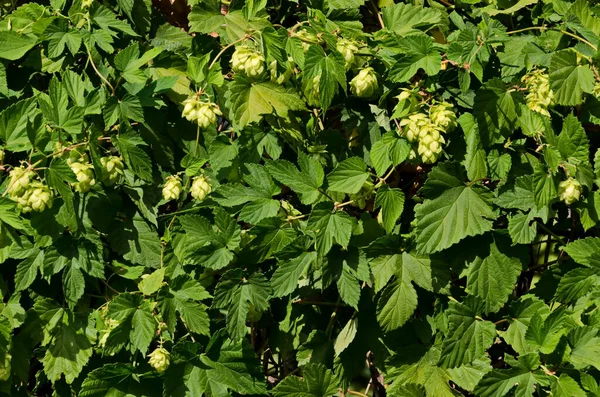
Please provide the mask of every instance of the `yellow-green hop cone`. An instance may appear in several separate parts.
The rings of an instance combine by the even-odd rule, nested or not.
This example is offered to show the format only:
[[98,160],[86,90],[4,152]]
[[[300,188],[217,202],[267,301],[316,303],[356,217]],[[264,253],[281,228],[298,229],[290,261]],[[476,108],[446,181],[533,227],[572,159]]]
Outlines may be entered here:
[[350,84],[351,92],[355,95],[359,97],[366,98],[373,96],[379,87],[378,84],[377,76],[373,68],[369,67],[363,69],[351,80]]
[[177,200],[180,196],[182,189],[182,184],[180,178],[177,176],[170,176],[166,178],[166,182],[162,190],[162,196],[165,201]]
[[74,173],[78,181],[72,184],[75,190],[81,193],[85,193],[89,191],[94,184],[96,183],[93,170],[93,166],[88,163],[84,163],[74,162],[70,164],[71,169]]
[[265,70],[265,60],[264,55],[252,49],[245,46],[238,46],[231,58],[232,69],[236,72],[245,74],[246,76],[255,78],[263,74]]
[[550,86],[549,76],[543,70],[537,69],[530,72],[522,78],[522,82],[525,83],[528,93],[526,96],[526,100],[528,108],[534,111],[549,117],[550,115],[547,108],[553,104],[554,94]]
[[200,201],[204,200],[207,195],[212,191],[211,186],[206,177],[202,176],[194,178],[190,191],[193,198]]
[[575,202],[579,200],[582,192],[582,187],[580,183],[575,178],[569,177],[568,179],[559,183],[559,198],[563,201],[568,205],[570,205]]
[[211,125],[216,124],[217,119],[217,115],[222,115],[222,113],[215,103],[201,101],[195,94],[184,101],[184,109],[181,115],[190,121],[191,121],[197,124],[202,128],[206,128]]
[[341,53],[344,58],[346,67],[348,70],[354,62],[355,58],[355,53],[359,51],[358,45],[355,41],[342,38],[337,41],[336,46],[337,51]]
[[349,198],[354,201],[354,205],[360,209],[364,209],[366,205],[367,200],[371,198],[373,194],[373,190],[374,186],[371,181],[366,181],[361,188],[356,194],[349,194]]
[[9,174],[10,179],[8,185],[7,192],[13,199],[16,197],[22,196],[28,188],[32,179],[35,175],[34,172],[23,167],[21,167],[12,169]]
[[414,113],[407,118],[400,121],[400,125],[402,128],[402,136],[406,137],[409,142],[415,142],[419,139],[420,132],[424,127],[431,124],[426,114],[420,113]]
[[75,162],[85,163],[89,163],[89,159],[86,153],[78,151],[78,148],[75,148],[75,149],[68,151],[66,162],[70,165]]
[[442,102],[431,106],[430,111],[430,118],[432,122],[435,126],[439,127],[446,131],[450,131],[456,127],[457,123],[456,115],[451,104],[446,102]]
[[152,352],[148,355],[149,359],[148,362],[152,367],[156,369],[157,372],[161,373],[165,372],[168,368],[170,364],[170,354],[165,348],[159,347]]
[[593,89],[592,93],[596,98],[600,98],[600,82],[598,81],[597,80]]
[[123,162],[121,158],[117,156],[108,156],[106,157],[102,157],[101,160],[103,175],[103,179],[104,183],[110,186],[118,182],[124,174],[124,166]]
[[432,164],[436,162],[439,158],[442,152],[442,146],[445,142],[444,138],[440,135],[438,130],[433,126],[425,130],[429,133],[420,135],[419,142],[417,151],[421,158],[422,162],[426,164]]
[[0,150],[0,163],[1,165],[4,161],[5,157],[5,151],[1,149]]
[[52,208],[52,200],[53,196],[51,190],[41,182],[37,181],[31,183],[25,194],[17,201],[18,207],[24,212],[30,212],[32,211],[41,212],[48,208]]

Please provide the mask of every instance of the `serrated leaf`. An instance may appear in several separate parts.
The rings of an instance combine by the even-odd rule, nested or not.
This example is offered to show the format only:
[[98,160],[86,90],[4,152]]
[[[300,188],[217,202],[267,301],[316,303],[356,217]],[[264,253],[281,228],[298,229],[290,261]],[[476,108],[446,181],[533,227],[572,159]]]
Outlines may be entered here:
[[346,92],[346,76],[345,62],[343,57],[339,52],[334,52],[327,54],[320,46],[312,45],[306,53],[303,71],[303,79],[311,88],[313,84],[313,79],[319,76],[319,90],[318,99],[324,112],[329,108],[334,97],[337,94],[340,87]]
[[457,302],[450,302],[447,314],[450,322],[449,327],[452,331],[444,341],[440,363],[443,367],[450,368],[458,367],[472,362],[483,355],[493,342],[496,332],[495,326],[492,322],[480,319],[477,312],[482,309],[481,303],[474,303],[475,301],[468,299],[465,304]]
[[400,189],[394,188],[390,188],[386,185],[384,185],[377,190],[375,202],[375,208],[381,208],[383,225],[388,235],[392,231],[398,219],[402,213],[404,206],[404,201],[405,199],[404,194]]
[[162,287],[163,279],[164,281],[165,270],[164,268],[160,268],[142,278],[138,285],[139,290],[145,295],[152,295]]
[[368,173],[366,170],[367,166],[365,162],[358,157],[352,157],[343,161],[327,176],[328,186],[329,190],[351,194],[357,194],[369,177]]
[[229,85],[230,89],[230,93],[234,111],[235,123],[241,127],[262,120],[264,115],[274,114],[287,120],[289,111],[301,111],[306,110],[306,106],[295,91],[270,82],[261,82],[253,83],[240,76],[236,76],[235,81]]
[[298,281],[307,267],[317,259],[317,252],[304,252],[300,256],[289,261],[282,261],[274,272],[270,282],[273,289],[273,297],[281,297],[292,293],[296,288],[298,284]]
[[55,336],[52,343],[47,350],[42,360],[44,367],[44,371],[50,381],[57,382],[63,375],[67,383],[71,384],[77,378],[92,355],[92,345],[82,330],[66,324],[62,324]]
[[576,52],[570,49],[557,52],[552,56],[549,70],[551,75],[549,75],[551,87],[555,95],[555,102],[561,105],[572,106],[580,104],[583,100],[582,95],[584,92],[591,93],[594,86],[594,75],[591,69],[586,65],[578,65],[577,56]]
[[426,74],[430,76],[436,75],[439,71],[441,67],[441,55],[434,47],[432,38],[424,35],[407,36],[401,43],[401,49],[405,52],[394,65],[389,72],[388,78],[392,81],[398,83],[402,83],[408,81],[417,73],[419,69],[423,69]]
[[469,266],[467,273],[467,282],[466,291],[470,294],[475,295],[483,301],[483,312],[488,313],[497,311],[505,304],[514,288],[522,269],[522,265],[518,257],[508,256],[500,251],[496,243],[491,243],[489,256],[483,258],[477,257]]
[[303,367],[302,372],[302,378],[295,376],[288,376],[273,389],[272,394],[276,397],[330,397],[338,394],[338,385],[333,373],[322,364],[310,363]]
[[308,219],[307,228],[316,234],[315,243],[316,249],[320,256],[326,255],[330,250],[335,242],[343,247],[347,247],[350,241],[354,221],[348,214],[343,211],[333,211],[331,203],[323,203],[315,206]]
[[424,8],[410,4],[400,3],[383,8],[382,18],[385,27],[400,36],[403,36],[413,32],[417,29],[425,29],[430,28],[442,22],[442,18],[441,14],[438,10],[431,8]]
[[449,189],[436,199],[427,200],[416,208],[417,228],[417,247],[420,253],[432,253],[440,251],[467,237],[481,234],[492,229],[492,221],[495,217],[491,207],[491,193],[483,187],[465,185]]
[[286,160],[270,161],[266,162],[266,167],[269,172],[276,180],[289,187],[296,192],[300,194],[301,200],[304,204],[311,204],[318,200],[321,195],[319,190],[323,183],[324,179],[324,174],[323,169],[320,163],[311,160],[306,154],[299,152],[298,157],[299,171],[296,166]]
[[2,50],[0,53],[0,58],[1,58],[13,61],[22,57],[37,43],[38,39],[36,36],[29,34],[19,34],[12,30],[0,32],[0,47]]

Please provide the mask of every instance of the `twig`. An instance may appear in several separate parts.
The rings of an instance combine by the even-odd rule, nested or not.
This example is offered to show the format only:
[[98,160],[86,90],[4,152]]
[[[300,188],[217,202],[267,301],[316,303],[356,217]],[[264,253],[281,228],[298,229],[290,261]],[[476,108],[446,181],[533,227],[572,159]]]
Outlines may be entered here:
[[357,391],[355,391],[348,389],[347,392],[349,394],[355,395],[363,397],[369,397],[365,394]]
[[541,222],[540,221],[536,221],[539,226],[546,232],[553,237],[562,245],[566,245],[565,241],[559,236],[553,232]]
[[372,9],[372,10],[376,16],[382,29],[385,29],[385,25],[383,20],[376,5],[373,0],[371,0],[369,3]]
[[92,56],[91,52],[88,46],[86,46],[88,57],[90,61],[90,63],[92,67],[96,73],[100,78],[110,89],[114,96],[115,90],[115,89],[105,77],[100,72],[97,68],[93,59]]
[[328,302],[310,301],[299,299],[297,299],[291,302],[294,304],[309,305],[321,306],[340,307],[350,307],[350,306],[338,302],[336,303],[332,302]]

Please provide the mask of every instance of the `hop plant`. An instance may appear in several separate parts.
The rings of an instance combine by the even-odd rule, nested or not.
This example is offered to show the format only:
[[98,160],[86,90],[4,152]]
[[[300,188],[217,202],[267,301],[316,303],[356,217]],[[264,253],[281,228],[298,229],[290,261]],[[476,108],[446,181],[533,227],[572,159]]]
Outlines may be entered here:
[[582,191],[582,187],[579,181],[574,178],[570,177],[568,179],[559,183],[559,198],[563,201],[568,205],[570,205],[576,201],[578,201],[581,195]]
[[433,124],[438,127],[446,131],[450,131],[456,127],[457,123],[456,115],[454,111],[450,109],[454,107],[449,103],[445,102],[441,102],[441,103],[433,105],[430,109],[429,116]]
[[528,92],[526,98],[527,106],[533,111],[540,113],[549,117],[550,115],[547,109],[553,102],[554,94],[550,87],[549,76],[543,70],[535,69],[523,77],[522,81],[525,85]]
[[222,115],[222,113],[215,103],[201,101],[195,94],[184,101],[184,108],[182,115],[188,120],[197,123],[202,128],[206,128],[216,123],[217,119],[217,115]]
[[53,196],[51,191],[46,185],[39,181],[35,181],[30,183],[26,191],[22,196],[17,198],[17,206],[24,212],[30,212],[32,211],[41,212],[48,208],[52,208],[52,200]]
[[93,168],[92,164],[86,163],[74,162],[70,164],[71,169],[74,173],[78,181],[72,184],[75,190],[81,193],[85,193],[89,191],[94,184],[96,183],[94,175]]
[[308,50],[312,44],[316,44],[320,41],[319,40],[316,34],[310,32],[305,29],[301,29],[296,32],[295,31],[295,36],[299,38],[301,41],[304,52],[308,51]]
[[162,196],[165,201],[177,200],[181,193],[182,189],[182,185],[181,181],[179,177],[175,175],[166,178],[166,182],[162,190]]
[[73,163],[77,162],[84,163],[88,163],[89,159],[86,153],[85,152],[81,152],[76,148],[68,151],[66,162],[70,165]]
[[378,87],[378,83],[377,76],[373,68],[369,67],[363,69],[351,80],[350,84],[351,92],[358,97],[367,98],[371,97],[377,91]]
[[211,186],[209,182],[205,176],[201,176],[194,178],[191,188],[191,194],[194,199],[201,201],[211,192]]
[[596,98],[600,98],[600,81],[596,81],[596,82],[593,89],[592,93]]
[[0,163],[1,165],[4,161],[5,157],[5,151],[1,149],[0,150]]
[[19,197],[23,195],[29,187],[31,181],[35,174],[34,172],[23,167],[21,167],[12,169],[9,174],[10,179],[8,185],[7,192],[13,199]]
[[264,55],[246,46],[238,46],[232,56],[231,60],[232,68],[235,72],[242,73],[249,77],[256,78],[263,74],[265,70],[265,60]]
[[103,331],[103,333],[98,343],[99,347],[104,347],[112,330],[116,328],[120,323],[118,320],[113,319],[109,318],[105,318],[104,323],[106,327]]
[[149,358],[148,362],[152,367],[156,369],[157,372],[161,373],[165,372],[168,368],[170,364],[170,354],[167,350],[162,347],[158,347],[152,352],[148,355]]
[[117,156],[109,156],[101,158],[101,162],[103,174],[103,179],[104,183],[110,186],[118,182],[124,174],[124,166],[123,162],[121,158]]
[[358,43],[355,41],[342,38],[337,41],[336,46],[337,51],[341,53],[344,58],[346,67],[348,69],[351,67],[355,60],[355,53],[359,51]]

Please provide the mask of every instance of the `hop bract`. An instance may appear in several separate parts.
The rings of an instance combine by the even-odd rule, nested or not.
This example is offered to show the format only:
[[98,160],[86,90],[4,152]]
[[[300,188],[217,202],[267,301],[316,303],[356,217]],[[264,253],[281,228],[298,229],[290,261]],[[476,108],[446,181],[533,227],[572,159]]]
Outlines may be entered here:
[[184,101],[184,108],[182,115],[188,120],[196,123],[202,128],[206,128],[216,123],[217,119],[217,115],[222,115],[222,113],[215,103],[201,101],[195,94]]
[[92,164],[86,163],[74,162],[70,164],[71,169],[74,173],[78,181],[72,184],[75,190],[81,193],[85,193],[89,191],[94,184],[96,183],[94,175],[93,168]]
[[442,129],[446,131],[449,131],[455,128],[457,124],[455,111],[451,110],[454,107],[449,103],[445,102],[441,102],[441,103],[431,106],[430,111],[430,118],[433,124]]
[[5,154],[4,150],[0,149],[0,164],[2,164],[3,163],[5,158]]
[[554,94],[550,87],[549,76],[542,70],[536,69],[527,74],[522,79],[528,91],[526,96],[527,106],[533,111],[540,113],[549,117],[550,115],[547,108],[553,104]]
[[106,157],[102,157],[101,160],[103,175],[103,179],[104,183],[110,186],[119,181],[124,174],[124,166],[123,162],[121,158],[117,156],[108,156]]
[[35,181],[30,184],[24,195],[17,199],[17,206],[24,212],[30,212],[32,211],[41,212],[48,208],[52,208],[52,200],[53,196],[51,191],[46,185],[39,181]]
[[23,195],[28,188],[31,181],[34,176],[34,172],[23,167],[12,169],[9,174],[10,179],[8,184],[7,193],[13,198]]
[[576,201],[578,201],[581,195],[582,191],[582,187],[579,181],[574,178],[570,177],[568,179],[559,183],[559,198],[563,201],[568,205],[570,205]]
[[377,76],[373,68],[369,67],[363,69],[351,80],[350,84],[351,92],[356,96],[364,98],[368,98],[374,95],[378,88],[378,83]]
[[175,176],[170,176],[166,178],[166,182],[162,190],[162,196],[165,201],[177,200],[180,196],[182,189],[182,185],[181,181],[179,177],[174,175]]
[[209,182],[205,176],[201,176],[194,178],[190,191],[193,198],[197,200],[202,201],[211,191],[211,186]]
[[354,62],[355,58],[355,53],[359,51],[358,43],[355,41],[342,38],[337,41],[336,46],[337,51],[341,53],[344,58],[346,67],[347,69],[351,67]]
[[159,347],[152,352],[147,356],[150,357],[148,362],[151,366],[155,368],[157,372],[161,373],[165,372],[168,368],[170,364],[170,354],[165,348]]

